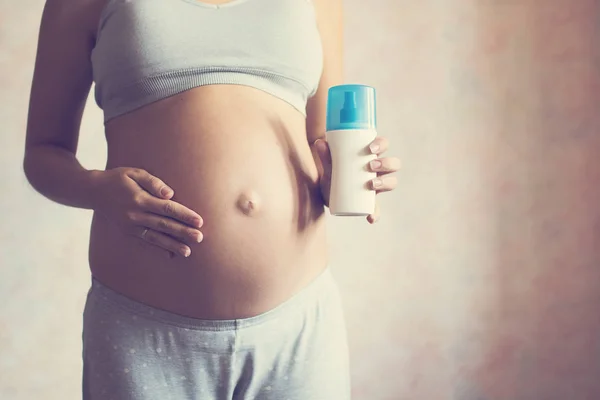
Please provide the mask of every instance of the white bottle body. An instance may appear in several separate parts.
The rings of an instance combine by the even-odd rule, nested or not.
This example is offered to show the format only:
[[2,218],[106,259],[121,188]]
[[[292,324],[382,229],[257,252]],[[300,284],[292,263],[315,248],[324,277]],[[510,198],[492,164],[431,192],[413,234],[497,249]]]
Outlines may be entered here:
[[370,187],[370,181],[376,177],[376,173],[369,171],[369,162],[377,158],[368,148],[371,143],[377,136],[376,129],[368,129],[356,130],[341,130],[327,131],[326,136],[332,158],[332,179],[329,203],[330,213],[337,216],[362,216],[373,214],[375,209],[376,193]]

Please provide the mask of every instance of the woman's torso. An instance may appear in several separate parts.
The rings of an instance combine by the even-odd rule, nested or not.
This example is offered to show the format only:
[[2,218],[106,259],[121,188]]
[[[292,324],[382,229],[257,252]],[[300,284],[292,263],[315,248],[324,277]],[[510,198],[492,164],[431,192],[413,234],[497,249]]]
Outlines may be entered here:
[[[216,319],[248,317],[269,310],[285,300],[308,283],[326,267],[327,261],[324,209],[317,182],[317,170],[307,141],[304,115],[286,101],[253,87],[227,84],[196,87],[151,103],[110,120],[106,125],[108,148],[107,169],[123,166],[142,168],[166,182],[175,192],[174,199],[203,216],[203,243],[191,244],[192,256],[169,258],[166,252],[123,233],[114,224],[95,213],[91,231],[90,262],[93,275],[105,284],[130,297],[159,308],[194,317]],[[240,196],[252,195],[258,203],[257,209],[248,216],[238,205]],[[189,12],[208,12],[193,7]],[[246,4],[266,0],[246,0]]]

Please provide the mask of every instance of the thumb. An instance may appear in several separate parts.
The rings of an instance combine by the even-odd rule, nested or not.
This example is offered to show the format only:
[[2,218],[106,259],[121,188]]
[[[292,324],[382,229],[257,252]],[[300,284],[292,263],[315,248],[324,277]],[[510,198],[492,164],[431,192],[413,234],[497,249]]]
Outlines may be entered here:
[[316,150],[322,164],[324,171],[325,175],[330,175],[332,167],[332,160],[330,151],[327,141],[322,139],[318,139],[315,143]]

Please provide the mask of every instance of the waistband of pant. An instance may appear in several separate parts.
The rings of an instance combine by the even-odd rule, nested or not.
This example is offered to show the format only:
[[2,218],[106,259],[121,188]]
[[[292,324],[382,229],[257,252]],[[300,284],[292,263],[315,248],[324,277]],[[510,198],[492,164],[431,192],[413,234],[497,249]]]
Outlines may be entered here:
[[305,287],[284,302],[270,310],[255,316],[241,319],[210,320],[189,317],[153,307],[132,299],[109,288],[96,279],[92,277],[92,286],[89,293],[88,301],[95,301],[105,305],[111,305],[126,311],[151,320],[190,329],[201,330],[221,331],[234,330],[266,323],[272,320],[278,320],[282,317],[290,318],[296,312],[304,309],[332,290],[337,290],[330,268],[328,266],[324,271]]

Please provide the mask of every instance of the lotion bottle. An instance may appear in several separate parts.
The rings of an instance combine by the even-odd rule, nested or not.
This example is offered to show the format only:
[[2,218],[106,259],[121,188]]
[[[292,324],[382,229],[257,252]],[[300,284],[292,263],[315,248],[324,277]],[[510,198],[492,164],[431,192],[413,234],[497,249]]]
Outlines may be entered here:
[[326,131],[326,138],[330,149],[332,160],[332,167],[331,186],[329,206],[331,214],[337,216],[365,216],[374,213],[375,207],[376,192],[369,187],[369,182],[376,177],[376,173],[372,172],[368,169],[370,161],[377,159],[376,155],[371,153],[369,146],[377,136],[376,125],[376,96],[374,88],[362,85],[340,85],[331,87],[328,92]]

